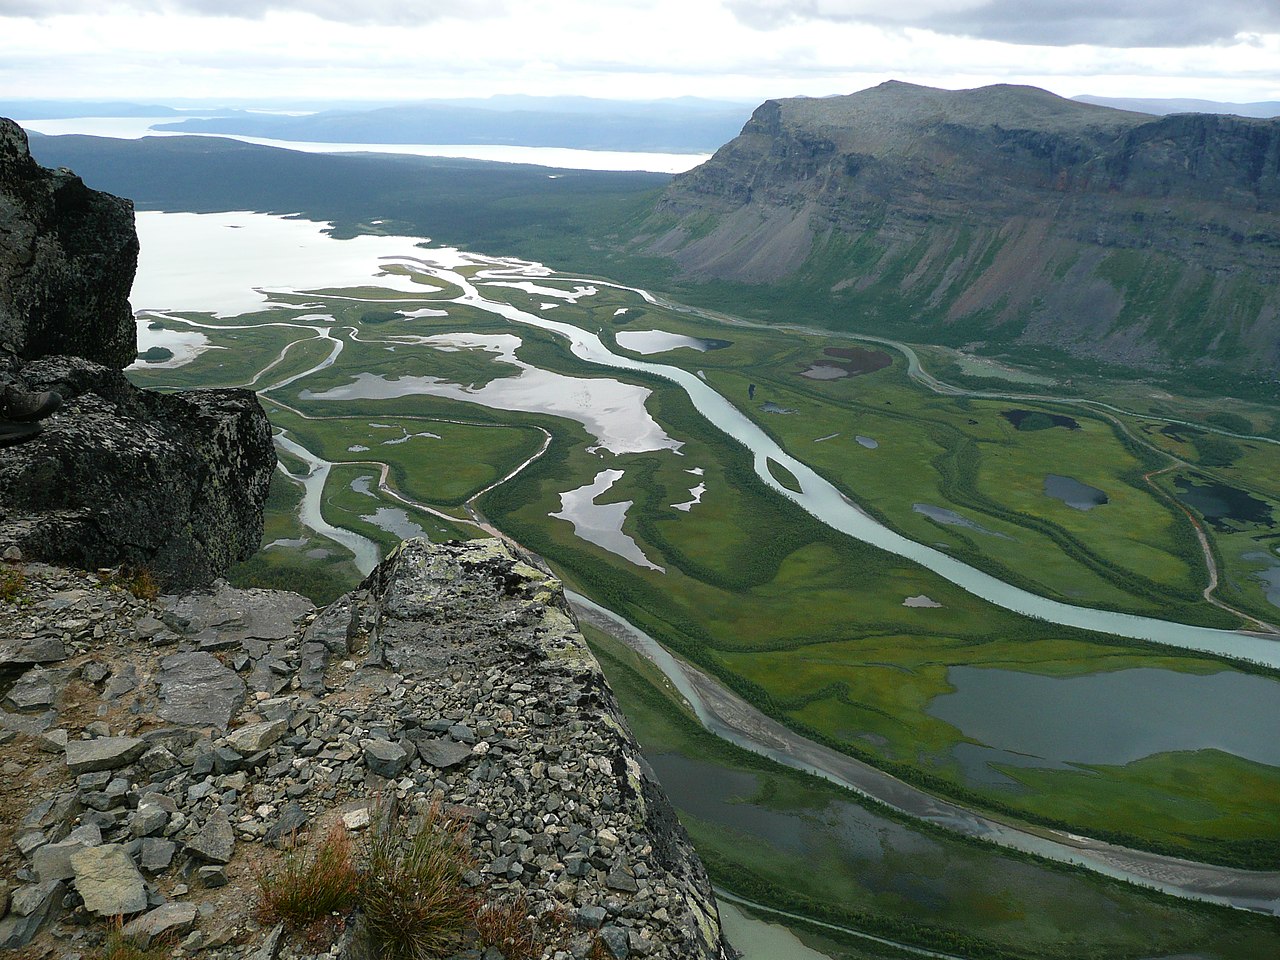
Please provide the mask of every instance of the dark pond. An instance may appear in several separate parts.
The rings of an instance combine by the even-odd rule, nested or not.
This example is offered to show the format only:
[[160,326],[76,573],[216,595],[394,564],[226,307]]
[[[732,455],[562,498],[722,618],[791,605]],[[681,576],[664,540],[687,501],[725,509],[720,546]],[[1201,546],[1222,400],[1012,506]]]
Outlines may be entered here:
[[1109,502],[1109,498],[1104,491],[1078,481],[1073,478],[1059,475],[1050,474],[1045,476],[1044,487],[1046,495],[1059,500],[1074,509],[1086,511]]
[[949,668],[947,678],[956,691],[933,698],[926,712],[949,723],[980,744],[962,744],[952,751],[970,779],[993,784],[1006,779],[987,764],[1064,768],[1071,763],[1121,765],[1159,753],[1213,748],[1264,764],[1280,765],[1280,681],[1228,670],[1205,676],[1151,668],[1130,669],[1075,677],[1053,677],[1006,670],[958,666]]
[[1197,511],[1218,530],[1231,530],[1228,520],[1243,524],[1255,524],[1269,527],[1273,525],[1271,510],[1267,503],[1252,496],[1246,491],[1224,484],[1207,480],[1200,484],[1190,477],[1185,475],[1176,477],[1174,482],[1181,499]]
[[1275,606],[1280,607],[1280,559],[1273,554],[1265,551],[1257,551],[1242,555],[1243,560],[1264,563],[1264,568],[1251,575],[1253,579],[1263,584],[1268,602]]
[[854,347],[826,347],[823,352],[825,356],[846,361],[839,365],[850,374],[855,376],[874,372],[892,366],[892,356],[884,351]]
[[1060,427],[1070,430],[1080,430],[1080,424],[1073,418],[1067,416],[1023,409],[1002,410],[1001,415],[1019,431],[1036,431]]

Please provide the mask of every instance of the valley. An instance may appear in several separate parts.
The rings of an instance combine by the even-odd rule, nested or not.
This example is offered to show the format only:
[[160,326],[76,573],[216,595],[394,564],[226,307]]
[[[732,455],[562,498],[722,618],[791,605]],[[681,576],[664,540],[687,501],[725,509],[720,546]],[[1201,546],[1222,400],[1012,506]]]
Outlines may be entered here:
[[[286,585],[324,601],[351,587],[378,556],[408,534],[448,540],[496,528],[545,558],[567,585],[610,610],[796,735],[1028,836],[1088,838],[1209,864],[1245,878],[1238,905],[1272,911],[1280,878],[1265,873],[1280,853],[1280,759],[1272,751],[1280,697],[1275,620],[1277,425],[1267,405],[1201,399],[1096,380],[1060,384],[1016,367],[965,367],[959,352],[710,315],[625,286],[390,236],[332,240],[313,223],[252,214],[180,215],[140,213],[145,258],[136,294],[142,351],[159,350],[129,374],[146,387],[253,384],[281,435],[263,550],[235,572],[239,584]],[[590,636],[640,737],[719,883],[748,900],[911,944],[981,956],[1149,955],[1150,947],[1225,957],[1270,956],[1278,936],[1273,920],[1162,896],[970,839],[746,752],[709,735],[653,664],[598,630]],[[1093,710],[1106,733],[1033,743],[1027,724],[986,695],[987,715],[948,709],[976,681],[1045,707],[1054,692],[1094,684]],[[278,252],[306,243],[319,281],[290,270]],[[243,265],[208,276],[229,236]],[[1167,718],[1160,709],[1195,703],[1207,714]],[[163,251],[150,288],[145,250]],[[709,793],[682,793],[683,781],[713,784]],[[164,286],[159,275],[182,268],[181,283]]]

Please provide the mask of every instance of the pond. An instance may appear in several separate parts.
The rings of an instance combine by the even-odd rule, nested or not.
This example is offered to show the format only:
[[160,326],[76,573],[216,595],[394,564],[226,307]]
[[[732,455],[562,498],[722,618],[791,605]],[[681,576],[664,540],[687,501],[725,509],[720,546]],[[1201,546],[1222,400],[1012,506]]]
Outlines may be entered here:
[[1266,598],[1272,605],[1280,607],[1280,558],[1273,554],[1265,551],[1256,551],[1242,555],[1242,559],[1263,564],[1263,568],[1251,574],[1252,579],[1261,583],[1266,591]]
[[1174,480],[1180,498],[1198,512],[1219,531],[1230,531],[1232,527],[1231,521],[1241,524],[1255,524],[1269,527],[1273,525],[1271,509],[1267,503],[1250,495],[1247,491],[1218,482],[1206,480],[1200,484],[1189,476],[1181,475]]
[[387,399],[415,395],[431,395],[475,403],[495,409],[546,413],[580,422],[597,440],[597,447],[621,454],[665,449],[676,450],[683,444],[670,438],[649,414],[644,404],[652,392],[648,388],[605,377],[573,377],[531,366],[515,356],[522,339],[512,334],[489,335],[454,333],[421,338],[420,344],[442,350],[484,350],[496,354],[495,362],[518,368],[514,376],[499,377],[479,387],[449,382],[433,376],[401,376],[394,379],[362,372],[347,384],[320,392],[301,391],[301,399],[315,400]]
[[601,470],[592,483],[560,494],[561,510],[548,516],[571,522],[575,535],[639,566],[663,572],[664,568],[651,562],[634,539],[622,531],[627,511],[634,504],[631,500],[599,505],[595,500],[604,494],[625,474],[622,470]]
[[967,737],[980,743],[960,744],[953,752],[969,779],[987,783],[1008,782],[990,763],[1060,769],[1072,764],[1122,765],[1159,753],[1215,749],[1263,764],[1280,765],[1280,681],[1229,670],[1203,676],[1150,667],[1071,677],[1055,677],[1001,669],[952,666],[946,675],[955,692],[936,696],[926,709],[929,715],[953,725]]
[[616,334],[616,341],[622,348],[644,355],[649,355],[682,348],[686,348],[701,352],[723,349],[732,345],[731,340],[696,338],[654,329],[642,331],[621,331]]
[[1109,502],[1109,498],[1105,492],[1070,477],[1052,474],[1047,474],[1044,481],[1044,490],[1046,495],[1060,501],[1077,510],[1086,511]]
[[1009,540],[1014,539],[1005,534],[991,530],[972,520],[954,511],[929,504],[921,503],[914,503],[913,511],[919,513],[938,523],[965,528],[987,535]]
[[1003,410],[1001,415],[1019,431],[1036,431],[1059,427],[1071,430],[1080,430],[1080,424],[1072,417],[1044,412],[1022,409]]

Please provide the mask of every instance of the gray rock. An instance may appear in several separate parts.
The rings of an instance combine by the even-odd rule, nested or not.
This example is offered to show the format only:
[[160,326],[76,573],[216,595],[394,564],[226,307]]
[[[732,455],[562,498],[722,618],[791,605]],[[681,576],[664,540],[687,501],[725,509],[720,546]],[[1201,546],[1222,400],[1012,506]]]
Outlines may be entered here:
[[234,852],[235,836],[228,817],[223,812],[216,812],[206,823],[198,835],[187,843],[186,852],[200,859],[214,864],[224,864],[230,861]]
[[241,755],[250,755],[268,748],[282,738],[290,730],[286,720],[269,720],[263,722],[250,724],[231,731],[227,737],[229,745]]
[[298,803],[292,802],[285,805],[276,821],[264,836],[264,842],[273,847],[281,848],[293,845],[298,832],[305,828],[309,820],[308,816]]
[[61,842],[46,844],[36,849],[32,859],[32,869],[38,881],[44,882],[71,878],[74,873],[70,857],[75,853],[101,843],[101,834],[97,827],[89,826],[76,831]]
[[423,762],[438,769],[449,769],[469,759],[473,756],[471,747],[448,738],[412,737],[412,741]]
[[54,703],[56,696],[54,682],[55,676],[41,667],[34,667],[20,676],[10,689],[5,699],[5,703],[14,709],[22,711],[33,711],[46,709]]
[[[64,893],[65,884],[60,881],[55,881],[49,887],[49,895],[31,895],[36,904],[32,912],[23,916],[14,911],[0,921],[0,950],[17,949],[25,946],[35,937],[44,921],[54,912]],[[40,888],[45,888],[46,884],[38,884]]]
[[607,925],[600,928],[599,935],[600,942],[603,943],[610,956],[617,960],[625,960],[630,954],[630,943],[628,933],[624,928],[613,925]]
[[168,869],[171,864],[176,851],[176,844],[172,841],[154,837],[147,837],[142,840],[138,857],[138,864],[144,872],[155,874]]
[[71,773],[76,775],[96,771],[113,770],[127,765],[138,759],[148,749],[145,740],[129,737],[104,737],[93,740],[70,740],[66,746],[66,760]]
[[0,664],[7,666],[18,666],[51,663],[68,659],[69,653],[61,639],[47,636],[30,639],[21,639],[0,641]]
[[124,847],[116,843],[83,849],[71,855],[71,863],[74,873],[74,883],[88,911],[104,917],[111,917],[134,914],[147,909],[148,901],[144,878],[132,861]]
[[283,933],[283,924],[277,924],[267,935],[265,939],[253,953],[248,956],[247,960],[274,960],[279,952]]
[[199,868],[197,872],[197,879],[201,886],[207,889],[219,888],[227,885],[228,881],[224,867],[216,865],[206,865]]
[[26,917],[34,914],[47,915],[52,901],[61,897],[65,888],[64,880],[58,879],[22,886],[13,891],[11,898],[10,909],[15,916]]
[[160,716],[169,722],[198,727],[212,727],[222,730],[226,729],[233,714],[243,703],[246,691],[244,682],[209,652],[187,652],[173,654],[162,659],[159,677]]
[[177,936],[187,933],[195,924],[198,914],[198,909],[195,904],[172,902],[159,906],[145,914],[132,920],[122,928],[123,935],[131,940],[144,950],[150,947],[152,940],[170,934]]
[[133,836],[139,838],[151,836],[160,833],[169,822],[169,812],[158,804],[143,801],[130,819],[130,829]]
[[398,777],[409,761],[409,754],[397,744],[389,741],[374,739],[364,744],[364,762],[371,772],[389,779]]

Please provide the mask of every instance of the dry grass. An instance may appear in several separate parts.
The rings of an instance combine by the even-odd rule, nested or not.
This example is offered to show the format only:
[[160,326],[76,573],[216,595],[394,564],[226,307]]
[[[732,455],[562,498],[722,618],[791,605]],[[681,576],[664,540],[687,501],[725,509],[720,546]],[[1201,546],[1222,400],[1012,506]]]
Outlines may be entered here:
[[536,918],[532,914],[524,895],[488,902],[477,911],[475,922],[482,947],[497,947],[507,960],[537,960],[549,948],[567,949],[568,941],[573,928],[569,914],[560,909]]
[[368,863],[361,883],[361,904],[367,933],[379,957],[388,960],[420,960],[443,955],[460,943],[476,912],[476,898],[463,884],[464,875],[472,866],[470,847],[460,825],[444,819],[438,804],[432,806],[411,838],[403,829],[389,829],[374,836],[370,843]]
[[292,931],[303,933],[308,941],[319,942],[344,924],[347,915],[357,902],[360,886],[360,874],[353,856],[353,846],[345,827],[339,822],[334,825],[312,855],[308,856],[295,847],[284,854],[274,868],[266,869],[256,877],[260,893],[259,919],[266,924],[282,922]]
[[91,954],[92,960],[162,960],[170,951],[173,945],[172,938],[156,938],[145,949],[132,939],[123,934],[121,924],[118,920],[108,931],[104,942],[100,949]]

